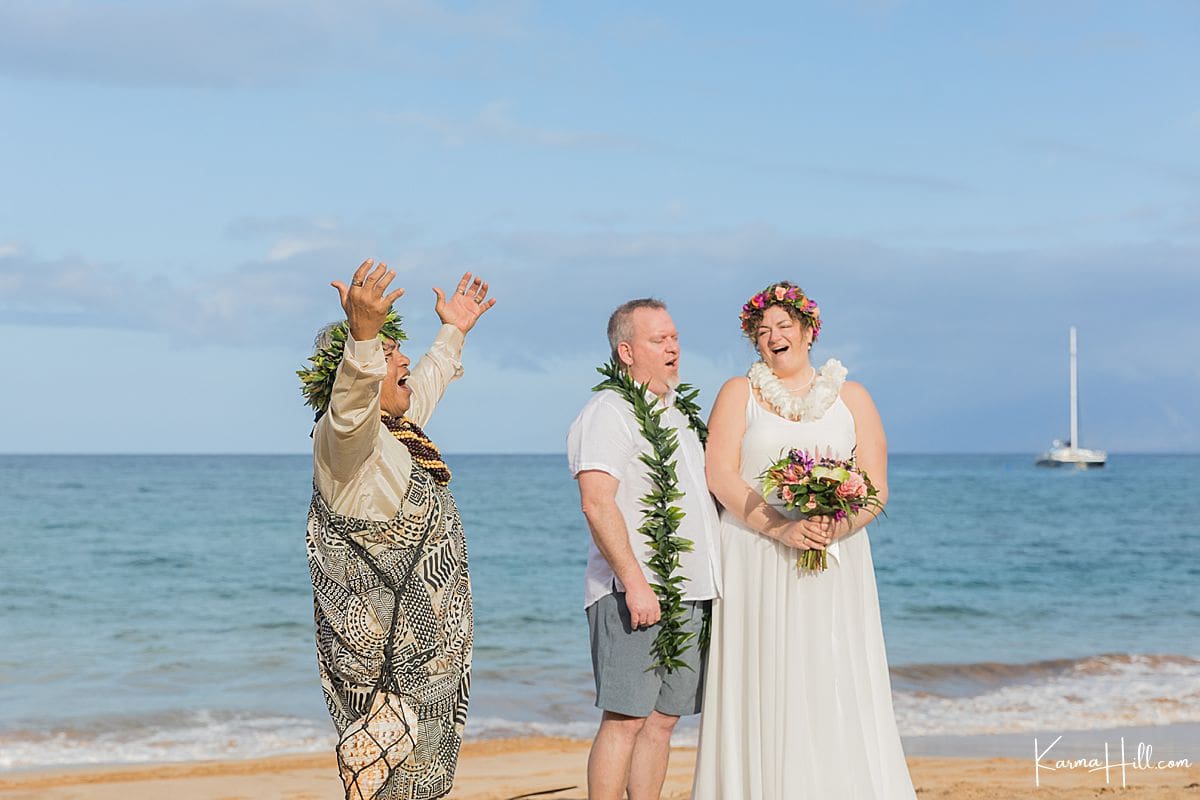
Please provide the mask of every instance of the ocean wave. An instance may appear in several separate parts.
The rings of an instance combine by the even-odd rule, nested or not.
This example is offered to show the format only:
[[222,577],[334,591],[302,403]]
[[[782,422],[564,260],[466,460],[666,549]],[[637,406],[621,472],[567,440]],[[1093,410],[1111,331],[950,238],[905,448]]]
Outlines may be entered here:
[[989,610],[961,604],[909,604],[900,609],[900,614],[908,618],[917,619],[926,619],[991,617],[995,614]]
[[200,711],[142,717],[110,718],[92,723],[41,729],[30,726],[0,731],[0,771],[37,767],[100,764],[118,764],[253,758],[292,753],[332,750],[335,740],[330,722],[287,716],[254,716],[232,713]]
[[[898,726],[902,735],[963,735],[1100,729],[1200,722],[1200,660],[1184,655],[1107,654],[1075,659],[1056,659],[1017,664],[990,662],[963,664],[927,664],[892,668],[893,694]],[[329,719],[236,712],[198,711],[115,717],[43,728],[19,723],[0,729],[0,770],[56,766],[255,758],[288,753],[330,752],[336,739]],[[469,716],[466,733],[467,740],[527,737],[592,738],[599,714],[586,703],[557,704],[550,698],[568,686],[543,684],[522,694],[524,711],[542,715],[540,719],[513,720],[501,714]],[[696,745],[698,717],[682,719],[672,740],[678,745]]]
[[899,728],[904,735],[958,735],[1031,732],[1044,729],[1079,730],[1158,725],[1200,721],[1200,660],[1188,656],[1167,654],[1106,654],[1077,659],[1057,659],[1018,664],[993,663],[920,665],[892,668],[894,704]]
[[479,719],[469,718],[465,738],[469,740],[477,740],[530,737],[544,737],[578,739],[587,739],[596,735],[597,720],[553,722],[527,721],[517,721],[493,717]]

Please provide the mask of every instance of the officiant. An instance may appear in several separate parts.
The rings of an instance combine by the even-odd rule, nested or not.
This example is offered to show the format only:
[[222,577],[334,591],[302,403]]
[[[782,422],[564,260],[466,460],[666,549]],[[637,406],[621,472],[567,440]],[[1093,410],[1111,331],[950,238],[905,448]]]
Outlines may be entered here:
[[359,266],[349,284],[334,281],[346,319],[320,331],[309,368],[300,371],[305,397],[318,413],[313,434],[314,490],[308,518],[307,551],[314,596],[318,666],[324,697],[339,737],[336,755],[347,798],[440,798],[451,792],[468,706],[473,635],[473,615],[465,536],[450,486],[452,475],[424,429],[449,383],[463,375],[460,357],[465,336],[493,304],[487,283],[467,272],[450,298],[437,288],[435,310],[442,324],[431,348],[414,366],[400,348],[405,336],[392,306],[405,290],[388,290],[397,273],[368,259]]

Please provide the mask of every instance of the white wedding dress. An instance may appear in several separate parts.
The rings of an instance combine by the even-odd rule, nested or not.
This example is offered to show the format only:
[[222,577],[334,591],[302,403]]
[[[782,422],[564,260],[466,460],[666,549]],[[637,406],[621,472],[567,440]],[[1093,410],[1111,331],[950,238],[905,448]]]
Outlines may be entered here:
[[[715,602],[693,793],[694,800],[913,800],[915,796],[896,726],[870,546],[866,528],[838,541],[829,551],[828,569],[821,573],[801,572],[796,565],[799,552],[746,528],[728,510],[721,510],[723,598]],[[818,378],[830,404],[819,418],[795,423],[764,409],[752,393],[746,408],[747,429],[741,447],[741,475],[752,487],[761,488],[760,474],[787,449],[799,448],[841,459],[850,458],[856,442],[853,415],[837,393],[846,372],[833,360]]]

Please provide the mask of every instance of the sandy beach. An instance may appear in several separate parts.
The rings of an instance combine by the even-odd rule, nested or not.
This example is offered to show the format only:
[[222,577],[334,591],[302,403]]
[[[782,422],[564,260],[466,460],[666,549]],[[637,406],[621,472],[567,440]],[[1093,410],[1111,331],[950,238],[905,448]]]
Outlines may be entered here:
[[[253,760],[67,769],[10,773],[0,778],[0,800],[118,800],[166,798],[173,800],[338,800],[342,795],[331,755],[297,755]],[[967,800],[1078,800],[1117,793],[1128,800],[1186,800],[1200,797],[1200,766],[1150,770],[1128,770],[1124,789],[1117,769],[1106,787],[1104,773],[1080,769],[1041,774],[1041,786],[1035,786],[1032,759],[916,757],[908,759],[914,783],[920,798]],[[529,738],[470,742],[463,747],[454,797],[458,800],[500,800],[528,796],[558,800],[581,800],[586,797],[585,776],[588,741]],[[679,747],[673,754],[664,799],[684,800],[689,794],[695,750]]]

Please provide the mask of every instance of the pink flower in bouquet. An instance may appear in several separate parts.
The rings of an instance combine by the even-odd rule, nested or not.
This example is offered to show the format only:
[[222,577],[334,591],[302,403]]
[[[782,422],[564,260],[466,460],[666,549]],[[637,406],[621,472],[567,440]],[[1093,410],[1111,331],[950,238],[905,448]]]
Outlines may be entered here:
[[755,308],[762,309],[765,307],[765,298],[763,294],[759,293],[752,298],[751,303]]
[[[809,452],[794,447],[761,474],[764,497],[769,497],[772,492],[783,498],[789,508],[797,509],[808,515],[826,515],[839,522],[865,508],[876,514],[883,514],[883,504],[875,494],[868,474],[858,468],[853,458],[846,460],[835,458],[827,448],[823,455],[820,451]],[[796,564],[801,569],[820,572],[827,568],[827,553],[823,548],[801,552]]]
[[868,493],[868,487],[862,476],[855,472],[850,472],[849,477],[839,485],[835,491],[836,496],[840,498],[859,498],[866,497]]
[[781,301],[785,299],[787,294],[787,288],[782,286],[777,286],[774,292],[776,301]]

